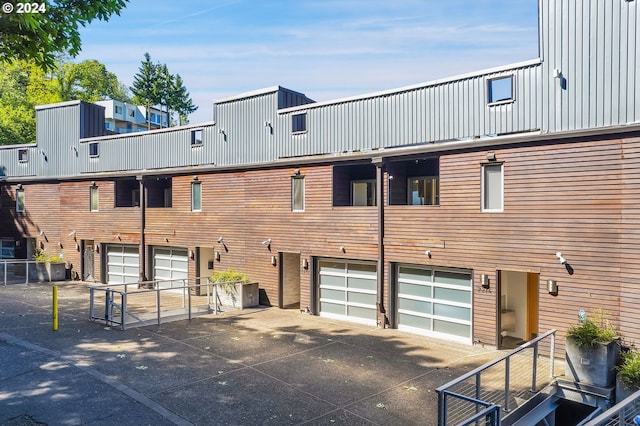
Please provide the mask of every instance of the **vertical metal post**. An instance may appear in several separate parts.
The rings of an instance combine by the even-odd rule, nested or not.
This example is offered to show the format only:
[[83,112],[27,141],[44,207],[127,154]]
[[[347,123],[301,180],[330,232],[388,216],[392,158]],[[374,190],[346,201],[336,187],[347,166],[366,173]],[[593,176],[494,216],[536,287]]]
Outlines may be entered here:
[[121,320],[121,326],[122,330],[125,330],[126,324],[125,326],[126,317],[125,312],[126,314],[127,306],[127,294],[126,290],[127,286],[125,284],[125,291],[122,297]]
[[531,390],[532,392],[536,392],[537,386],[537,371],[538,349],[538,343],[537,341],[534,345],[533,350],[533,358],[532,379],[532,383]]
[[217,283],[214,283],[213,295],[214,299],[214,304],[215,314],[219,313],[218,312],[218,294],[217,296],[218,291],[218,287]]
[[90,287],[90,319],[93,320],[94,318],[94,288],[92,287]]
[[510,359],[512,359],[508,356],[505,360],[505,394],[504,409],[507,413],[509,411],[510,389]]
[[446,426],[447,422],[446,397],[446,391],[438,392],[438,426]]
[[385,328],[388,322],[388,319],[384,305],[384,195],[384,184],[383,161],[382,157],[376,157],[371,160],[376,168],[376,198],[378,217],[377,216],[378,238],[377,283],[377,323],[378,327]]
[[52,327],[53,331],[57,331],[58,329],[58,286],[53,286],[53,304],[52,323]]
[[160,288],[156,288],[158,289],[155,289],[156,293],[156,298],[157,318],[157,324],[159,325],[161,324],[161,320],[160,301]]
[[[29,266],[30,262],[29,261],[25,261],[25,283],[26,285],[29,281],[28,276],[29,278],[29,273],[28,275],[29,270]],[[37,274],[37,262],[34,262],[34,266],[36,270],[36,276]]]
[[550,368],[549,366],[550,372],[550,376],[552,379],[555,375],[554,371],[555,363],[555,332],[551,334],[551,341],[550,346],[551,344],[550,351]]
[[185,307],[185,292],[186,290],[185,285],[185,281],[183,278],[182,283],[182,309],[186,308]]
[[140,233],[139,256],[139,287],[147,280],[146,275],[146,262],[145,231],[146,208],[145,201],[145,187],[142,175],[141,175],[136,177],[139,182],[139,196],[140,218]]
[[7,284],[7,263],[8,262],[4,261],[4,286],[8,285]]
[[[480,400],[481,392],[481,374],[479,371],[475,376],[476,381],[475,394],[475,398],[476,400]],[[481,407],[476,403],[475,405],[476,409],[476,413],[480,412]]]
[[188,296],[188,319],[191,320],[192,318],[192,303],[191,292],[189,288],[190,287],[186,287]]

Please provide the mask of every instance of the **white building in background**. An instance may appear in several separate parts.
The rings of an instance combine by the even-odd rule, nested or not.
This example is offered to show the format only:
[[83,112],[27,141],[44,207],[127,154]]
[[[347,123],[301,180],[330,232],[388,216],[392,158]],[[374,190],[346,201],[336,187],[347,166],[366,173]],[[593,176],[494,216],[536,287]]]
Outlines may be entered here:
[[[105,100],[94,103],[105,108],[105,128],[110,131],[118,134],[125,133],[129,133],[147,130],[147,114],[146,107],[115,100]],[[168,113],[152,106],[150,109],[150,119],[151,129],[158,129],[164,127],[168,127]]]

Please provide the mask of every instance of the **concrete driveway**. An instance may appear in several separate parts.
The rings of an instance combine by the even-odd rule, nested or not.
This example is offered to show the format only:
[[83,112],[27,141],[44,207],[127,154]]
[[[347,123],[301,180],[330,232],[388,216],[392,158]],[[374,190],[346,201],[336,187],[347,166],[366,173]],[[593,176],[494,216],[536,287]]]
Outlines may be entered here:
[[5,425],[171,425],[433,425],[437,423],[437,398],[435,388],[484,363],[499,356],[499,352],[416,336],[389,329],[384,330],[302,314],[298,311],[269,308],[251,309],[120,331],[89,320],[89,292],[86,283],[59,283],[59,330],[54,332],[51,326],[51,284],[23,284],[0,287],[0,424]]

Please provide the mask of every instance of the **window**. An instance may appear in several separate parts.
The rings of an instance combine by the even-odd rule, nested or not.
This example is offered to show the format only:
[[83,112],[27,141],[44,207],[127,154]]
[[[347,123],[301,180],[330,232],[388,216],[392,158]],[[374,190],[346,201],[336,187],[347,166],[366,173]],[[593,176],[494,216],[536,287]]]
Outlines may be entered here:
[[193,181],[191,188],[191,211],[202,211],[202,193],[201,182],[197,181]]
[[99,156],[98,143],[96,142],[94,142],[89,144],[89,156],[90,158],[94,158]]
[[199,130],[193,130],[191,133],[191,145],[194,146],[201,146],[203,142],[202,133],[202,129],[197,129]]
[[376,166],[370,163],[368,164],[352,164],[333,166],[333,181],[332,185],[333,195],[333,206],[376,206]]
[[134,118],[136,117],[136,113],[135,109],[131,109],[129,110],[128,111],[128,116]]
[[501,77],[488,80],[487,84],[488,96],[488,103],[490,104],[504,102],[513,101],[513,76],[508,76],[504,77]]
[[375,180],[367,180],[365,181],[352,181],[351,206],[376,206],[376,193]]
[[28,162],[28,150],[26,149],[19,149],[18,152],[18,160],[20,163],[24,163]]
[[149,178],[145,180],[146,194],[146,199],[147,207],[152,208],[172,208],[172,177],[157,177],[155,178]]
[[140,199],[139,182],[134,178],[129,178],[127,179],[120,179],[115,181],[115,207],[138,207],[140,204]]
[[98,191],[98,187],[94,185],[90,187],[90,211],[98,211],[99,205]]
[[414,177],[408,178],[407,186],[408,190],[407,205],[439,205],[439,178],[436,176],[431,176],[429,177]]
[[17,189],[16,192],[16,212],[24,212],[25,210],[25,196],[24,189]]
[[301,113],[303,114],[297,114],[292,116],[292,132],[295,133],[307,132],[306,123],[306,113]]
[[484,164],[482,167],[482,211],[491,212],[498,212],[503,210],[503,164]]
[[122,114],[123,111],[122,106],[116,105],[114,107],[114,113],[117,114]]
[[299,212],[304,211],[305,207],[305,194],[304,177],[298,176],[293,176],[291,183],[292,183],[291,190],[291,207],[293,212]]

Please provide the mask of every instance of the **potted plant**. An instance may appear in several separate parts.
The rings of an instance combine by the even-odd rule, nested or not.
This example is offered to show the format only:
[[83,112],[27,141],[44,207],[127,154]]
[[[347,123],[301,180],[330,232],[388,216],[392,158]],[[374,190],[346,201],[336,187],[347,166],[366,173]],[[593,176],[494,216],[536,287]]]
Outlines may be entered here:
[[34,267],[30,272],[31,277],[36,279],[39,281],[64,281],[66,278],[66,266],[59,255],[48,255],[45,250],[37,250],[33,256],[33,260],[37,262]]
[[258,282],[250,282],[247,274],[230,269],[215,272],[209,279],[210,283],[215,284],[213,292],[215,298],[214,303],[218,306],[237,308],[243,309],[249,307],[257,306],[259,302]]
[[621,351],[621,364],[616,367],[617,372],[616,381],[616,401],[620,402],[640,389],[640,352],[634,348],[631,348],[626,350]]
[[615,377],[615,367],[618,361],[620,352],[620,338],[616,330],[602,310],[598,310],[592,315],[585,315],[578,324],[572,326],[567,330],[565,346],[565,375],[575,381],[602,387],[612,387]]

